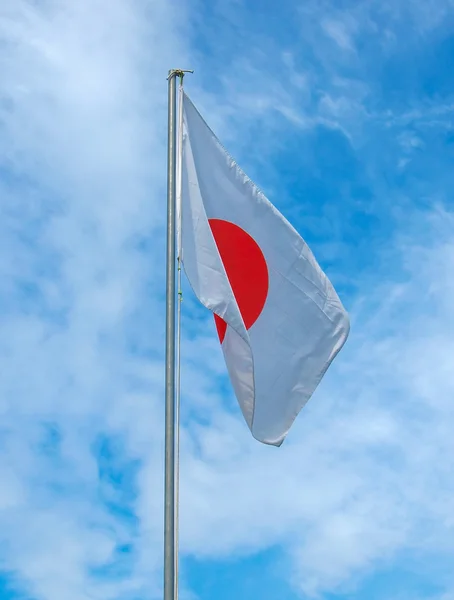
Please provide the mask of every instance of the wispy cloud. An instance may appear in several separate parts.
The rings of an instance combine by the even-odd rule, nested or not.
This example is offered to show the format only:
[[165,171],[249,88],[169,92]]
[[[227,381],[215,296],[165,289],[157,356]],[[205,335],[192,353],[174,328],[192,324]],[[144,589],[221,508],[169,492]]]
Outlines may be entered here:
[[[31,598],[132,597],[160,582],[151,576],[160,563],[160,494],[148,492],[149,484],[160,487],[161,412],[157,395],[161,387],[162,318],[158,295],[148,291],[162,280],[162,258],[155,240],[161,239],[162,212],[158,207],[164,196],[166,98],[165,79],[167,66],[185,59],[177,33],[179,21],[169,3],[99,2],[19,2],[2,6],[0,18],[2,44],[1,119],[1,302],[3,375],[1,379],[2,441],[2,564],[18,575]],[[116,446],[108,464],[119,472],[100,472],[107,442]],[[130,499],[123,497],[124,487],[131,488]],[[124,480],[130,470],[132,484]]]

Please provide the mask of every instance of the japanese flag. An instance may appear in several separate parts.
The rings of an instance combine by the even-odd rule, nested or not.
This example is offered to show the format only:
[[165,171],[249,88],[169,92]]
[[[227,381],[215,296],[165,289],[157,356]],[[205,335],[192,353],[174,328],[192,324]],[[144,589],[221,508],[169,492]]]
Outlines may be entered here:
[[245,419],[254,437],[261,442],[279,446],[299,412],[312,395],[327,369],[345,342],[349,331],[349,319],[332,285],[320,268],[309,248],[297,232],[260,191],[229,155],[209,128],[188,97],[183,95],[183,145],[181,195],[181,232],[182,256],[185,272],[196,295],[203,305],[214,313],[218,333],[232,385]]

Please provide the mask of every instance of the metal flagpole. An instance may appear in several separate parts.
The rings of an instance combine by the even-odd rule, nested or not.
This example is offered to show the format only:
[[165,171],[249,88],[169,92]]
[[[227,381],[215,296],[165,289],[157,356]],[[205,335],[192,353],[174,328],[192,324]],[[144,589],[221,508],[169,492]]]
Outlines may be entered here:
[[165,480],[164,503],[164,600],[176,600],[176,530],[177,526],[175,518],[175,438],[176,425],[175,420],[175,312],[176,300],[175,285],[176,265],[176,165],[176,77],[182,77],[186,71],[178,70],[170,70],[168,77],[168,154],[167,177],[167,253],[166,276],[166,339],[165,368]]
[[166,329],[165,404],[165,480],[164,503],[164,600],[175,600],[175,581],[174,577],[175,557],[175,526],[174,519],[175,497],[175,481],[174,477],[175,465],[175,312],[175,182],[176,152],[175,143],[176,121],[176,71],[170,71],[168,78],[168,152],[167,175],[167,253],[166,276]]

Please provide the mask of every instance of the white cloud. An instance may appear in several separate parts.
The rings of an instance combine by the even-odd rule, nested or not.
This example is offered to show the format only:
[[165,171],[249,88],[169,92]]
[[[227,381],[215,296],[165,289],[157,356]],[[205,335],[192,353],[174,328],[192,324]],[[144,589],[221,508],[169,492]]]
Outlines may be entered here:
[[[153,574],[161,562],[160,486],[161,482],[159,393],[161,386],[162,310],[151,287],[163,279],[159,253],[165,189],[166,77],[168,67],[177,65],[185,56],[177,31],[181,21],[169,3],[156,1],[150,3],[92,0],[79,2],[19,2],[3,4],[0,12],[1,60],[0,104],[1,208],[1,353],[3,366],[0,387],[2,422],[1,558],[5,569],[15,572],[29,595],[39,599],[95,597],[108,598],[160,586]],[[108,501],[115,497],[115,485],[100,480],[93,446],[100,435],[117,436],[124,471],[135,458],[154,466],[150,478],[157,488],[141,521],[129,521],[114,511]],[[134,560],[131,572],[115,585],[91,570],[113,560],[116,545],[132,544]],[[55,430],[58,439],[47,450],[49,429]],[[144,253],[139,244],[152,248]]]
[[354,43],[352,38],[354,31],[354,21],[353,24],[353,32],[351,27],[352,23],[338,21],[331,19],[324,19],[321,24],[322,28],[329,37],[336,42],[336,43],[341,49],[350,51],[354,50]]

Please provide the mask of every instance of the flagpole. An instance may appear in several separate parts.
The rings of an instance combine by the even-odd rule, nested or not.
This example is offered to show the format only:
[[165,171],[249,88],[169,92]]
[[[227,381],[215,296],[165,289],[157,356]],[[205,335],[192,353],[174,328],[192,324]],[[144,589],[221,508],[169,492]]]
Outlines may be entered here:
[[176,464],[175,457],[176,440],[175,403],[176,397],[175,393],[176,371],[175,354],[176,346],[175,342],[176,274],[176,77],[182,78],[185,72],[193,71],[171,70],[168,76],[168,150],[167,173],[167,248],[166,271],[166,340],[165,363],[165,479],[164,502],[164,600],[176,600],[177,588],[176,573],[177,539],[177,529],[178,525],[175,518],[176,491]]
[[169,71],[168,82],[168,147],[167,170],[167,250],[166,273],[166,340],[165,363],[165,479],[164,502],[164,600],[175,600],[175,523],[174,519],[175,507],[175,306],[176,302],[175,293],[175,241],[176,237],[175,200],[176,168],[176,75],[176,71]]

